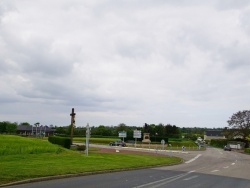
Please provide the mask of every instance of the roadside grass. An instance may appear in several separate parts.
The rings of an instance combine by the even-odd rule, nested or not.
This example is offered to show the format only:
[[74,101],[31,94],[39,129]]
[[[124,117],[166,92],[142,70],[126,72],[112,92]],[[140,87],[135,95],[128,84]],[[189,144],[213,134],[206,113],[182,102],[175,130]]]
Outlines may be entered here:
[[[91,142],[89,143],[97,144],[95,143],[102,144],[108,144],[113,141],[119,140],[119,138],[95,138],[91,137],[89,141]],[[85,137],[84,137],[74,137],[73,140],[73,142],[82,143],[84,143],[85,145],[86,139]]]
[[[167,165],[181,162],[181,159],[176,157],[170,157],[159,155],[136,154],[112,153],[102,153],[96,152],[96,149],[90,149],[88,157],[83,153],[70,150],[59,147],[41,139],[25,138],[17,136],[12,136],[0,135],[0,185],[16,181],[35,178],[69,174],[76,174],[88,172],[107,171],[113,170],[146,167],[158,165]],[[28,147],[28,149],[19,149],[16,153],[14,148],[19,148]],[[39,150],[34,149],[37,147],[40,148]],[[43,145],[44,150],[41,149]]]
[[[170,139],[169,143],[166,143],[172,145],[172,149],[181,149],[182,146],[185,146],[187,150],[188,149],[197,149],[197,146],[193,141],[189,140],[177,140],[179,141],[172,140]],[[93,144],[108,144],[113,141],[118,140],[120,139],[118,138],[90,138],[90,140],[89,142]],[[81,143],[85,144],[85,137],[75,137],[74,139],[73,137],[73,142],[77,143]],[[149,144],[142,143],[141,141],[137,141],[137,146],[143,148],[148,147]],[[150,145],[153,147],[161,147],[163,146],[159,143],[152,142]],[[132,146],[135,144],[131,144],[127,143],[128,146]],[[165,145],[165,146],[166,147],[168,145]]]
[[52,153],[56,152],[57,153],[62,151],[62,148],[56,145],[50,144],[49,145],[47,139],[45,140],[33,138],[27,138],[19,136],[11,135],[0,135],[0,156],[8,155],[21,154],[31,154],[48,153]]

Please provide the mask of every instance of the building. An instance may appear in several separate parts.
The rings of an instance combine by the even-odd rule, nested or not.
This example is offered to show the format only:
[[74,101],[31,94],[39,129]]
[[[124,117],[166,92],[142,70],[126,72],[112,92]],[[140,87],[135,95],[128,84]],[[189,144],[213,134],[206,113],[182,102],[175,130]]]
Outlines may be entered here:
[[34,126],[30,125],[30,126],[23,125],[19,125],[17,128],[17,134],[21,135],[30,136],[47,136],[54,135],[55,130],[51,128],[50,128],[47,126]]
[[227,138],[223,135],[223,131],[221,130],[207,130],[206,132],[205,130],[204,136],[204,140],[206,141],[210,141],[212,139],[225,139]]

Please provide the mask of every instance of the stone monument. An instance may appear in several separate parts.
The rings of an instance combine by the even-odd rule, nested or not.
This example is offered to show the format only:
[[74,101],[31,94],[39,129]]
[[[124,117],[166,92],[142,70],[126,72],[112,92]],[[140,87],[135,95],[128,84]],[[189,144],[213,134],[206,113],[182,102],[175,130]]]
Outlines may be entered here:
[[143,138],[142,142],[145,143],[151,143],[150,137],[149,128],[147,123],[145,123],[144,129]]

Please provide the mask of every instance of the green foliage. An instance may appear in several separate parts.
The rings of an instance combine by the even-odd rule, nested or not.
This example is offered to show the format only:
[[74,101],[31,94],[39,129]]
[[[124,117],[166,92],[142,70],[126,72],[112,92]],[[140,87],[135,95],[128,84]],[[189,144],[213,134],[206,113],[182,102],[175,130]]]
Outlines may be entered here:
[[180,131],[177,126],[168,124],[165,126],[166,136],[167,136],[171,138],[180,138],[181,136]]
[[7,125],[6,128],[6,132],[10,134],[15,134],[17,130],[17,124],[15,123],[11,123]]
[[77,148],[78,151],[85,151],[86,150],[86,146],[84,145],[78,145]]
[[4,122],[0,122],[0,133],[5,133],[6,131],[6,123]]
[[[91,137],[89,141],[90,143],[95,144],[108,144],[113,141],[118,140],[119,140],[121,139],[117,137],[105,138],[95,138]],[[79,142],[84,143],[86,142],[86,138],[74,137],[73,140],[75,142]]]
[[226,145],[227,145],[228,140],[226,139],[212,139],[210,143],[210,145],[215,147],[222,148]]
[[16,133],[17,127],[17,123],[13,123],[6,121],[2,122],[0,122],[0,133],[4,133],[11,134]]
[[250,155],[250,148],[245,148],[245,153],[249,153]]
[[50,143],[60,145],[64,147],[65,148],[70,149],[72,142],[71,144],[71,139],[67,137],[50,136],[49,136],[48,140]]
[[250,134],[250,110],[242,110],[244,111],[239,111],[231,116],[231,118],[227,121],[230,129],[227,130],[227,131],[232,137],[237,136],[242,136],[246,141],[246,137]]
[[184,146],[188,148],[191,147],[197,147],[197,145],[192,141],[188,141],[185,140],[181,141],[169,141],[169,144],[171,144],[173,148],[174,147],[180,147]]
[[71,151],[50,143],[46,140],[38,139],[27,137],[0,135],[0,168],[1,166],[0,175],[0,185],[11,182],[34,178],[51,176],[69,174],[76,174],[88,172],[94,173],[92,172],[108,171],[122,169],[126,169],[156,165],[167,165],[181,162],[181,159],[176,157],[170,157],[159,155],[135,154],[130,154],[116,153],[114,149],[114,153],[99,153],[95,151],[91,152],[88,157],[79,152]]
[[31,125],[27,122],[23,122],[19,124],[25,126],[29,126]]
[[60,148],[61,147],[48,143],[50,142],[45,141],[40,139],[23,137],[10,135],[0,135],[0,156],[11,155],[17,155],[32,154],[51,153],[57,153]]

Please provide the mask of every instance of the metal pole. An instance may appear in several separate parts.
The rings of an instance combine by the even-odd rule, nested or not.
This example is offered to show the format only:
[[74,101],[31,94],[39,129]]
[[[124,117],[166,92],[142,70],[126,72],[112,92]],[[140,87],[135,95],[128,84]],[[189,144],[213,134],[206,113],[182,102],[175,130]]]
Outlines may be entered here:
[[87,124],[86,131],[86,156],[88,156],[89,143],[89,139],[90,133],[89,124]]

